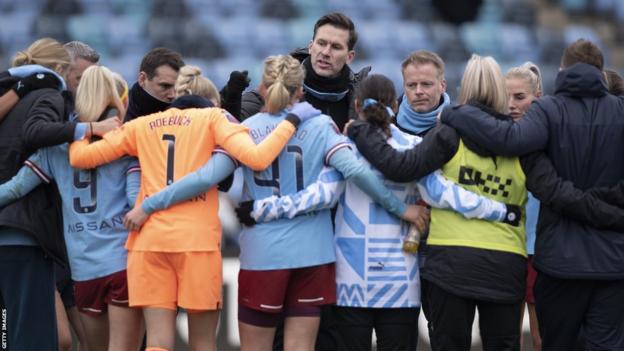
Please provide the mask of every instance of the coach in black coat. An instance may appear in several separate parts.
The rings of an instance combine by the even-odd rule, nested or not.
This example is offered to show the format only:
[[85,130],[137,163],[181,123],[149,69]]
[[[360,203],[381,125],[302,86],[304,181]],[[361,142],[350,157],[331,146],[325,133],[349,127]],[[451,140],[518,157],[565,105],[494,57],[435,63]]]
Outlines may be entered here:
[[[565,50],[562,62],[563,69],[557,76],[555,94],[537,100],[518,123],[494,120],[470,106],[463,106],[453,112],[442,116],[443,121],[458,129],[460,133],[499,154],[511,156],[544,149],[559,175],[581,189],[615,185],[624,178],[624,99],[608,94],[602,71],[602,54],[593,43],[580,39]],[[624,349],[624,246],[624,232],[598,229],[561,215],[547,205],[542,205],[538,223],[534,264],[539,272],[535,290],[540,327],[544,349],[561,350],[572,349],[573,341],[582,325],[588,344],[597,349]],[[615,205],[622,205],[623,199],[616,196],[611,199]]]

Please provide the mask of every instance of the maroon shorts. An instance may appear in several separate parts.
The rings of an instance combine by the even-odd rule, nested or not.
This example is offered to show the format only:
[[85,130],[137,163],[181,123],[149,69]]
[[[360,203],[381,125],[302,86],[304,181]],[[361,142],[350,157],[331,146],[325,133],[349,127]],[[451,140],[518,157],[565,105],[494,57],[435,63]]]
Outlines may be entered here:
[[285,311],[301,309],[312,306],[318,306],[336,303],[335,263],[302,268],[271,270],[240,270],[238,280],[239,288],[238,301],[240,306],[244,306],[252,309],[270,313],[281,313]]
[[107,312],[107,305],[111,304],[124,307],[128,307],[128,287],[126,273],[126,269],[118,272],[102,277],[86,281],[75,282],[75,291],[76,307],[82,312],[94,316],[99,316]]
[[527,262],[528,266],[527,269],[526,292],[525,301],[530,304],[535,304],[535,300],[534,289],[535,283],[537,276],[537,272],[533,266],[533,256],[529,254]]

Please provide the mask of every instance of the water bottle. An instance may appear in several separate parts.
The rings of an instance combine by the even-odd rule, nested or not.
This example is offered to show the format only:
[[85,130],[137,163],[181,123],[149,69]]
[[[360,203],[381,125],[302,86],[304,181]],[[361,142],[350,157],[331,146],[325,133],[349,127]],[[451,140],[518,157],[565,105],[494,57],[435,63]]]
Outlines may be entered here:
[[415,225],[411,224],[409,229],[404,241],[402,249],[408,253],[416,254],[418,250],[421,234]]

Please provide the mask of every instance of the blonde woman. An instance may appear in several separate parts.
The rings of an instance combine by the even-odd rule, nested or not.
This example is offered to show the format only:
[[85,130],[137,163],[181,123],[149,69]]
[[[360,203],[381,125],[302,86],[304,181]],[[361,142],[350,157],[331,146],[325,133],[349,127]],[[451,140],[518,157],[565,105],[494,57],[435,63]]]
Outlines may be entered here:
[[[480,332],[484,350],[519,350],[519,332],[518,325],[526,271],[526,261],[524,219],[520,220],[520,226],[466,219],[457,213],[433,208],[428,243],[429,249],[422,276],[428,283],[424,293],[429,304],[430,334],[433,346],[451,350],[469,350],[471,343],[472,323],[476,308],[479,312]],[[521,207],[526,203],[525,175],[517,158],[506,158],[483,152],[460,138],[456,153],[441,168],[446,177],[466,188],[489,198]],[[493,58],[473,55],[467,65],[462,79],[459,102],[476,106],[496,118],[507,119],[507,97],[504,78],[498,65]]]
[[[89,350],[137,350],[142,334],[142,322],[140,310],[128,308],[128,296],[126,274],[127,252],[124,246],[128,233],[123,226],[123,216],[133,205],[139,188],[140,172],[136,160],[127,158],[87,171],[74,170],[69,164],[67,143],[53,147],[43,148],[32,155],[14,178],[0,186],[0,203],[5,204],[26,195],[40,184],[50,184],[54,179],[61,195],[65,239],[72,277],[75,282],[75,299],[85,331]],[[71,119],[77,118],[89,126],[94,122],[107,118],[109,114],[122,118],[127,104],[127,86],[123,79],[102,66],[92,66],[83,73],[76,95],[76,112]]]
[[[534,63],[527,62],[520,66],[511,68],[506,74],[506,86],[508,97],[509,114],[515,122],[523,117],[533,101],[542,96],[543,92],[541,74],[539,69]],[[541,351],[541,338],[539,333],[537,317],[535,307],[535,297],[533,290],[537,274],[531,260],[535,251],[535,240],[537,221],[539,210],[539,201],[529,192],[526,207],[526,246],[528,257],[526,288],[525,300],[528,309],[530,329],[532,341],[533,350],[537,351]],[[524,303],[521,318],[521,327],[524,314]]]
[[199,95],[211,101],[213,105],[217,107],[220,106],[220,96],[218,90],[211,80],[203,76],[200,68],[196,66],[186,65],[181,68],[175,85],[176,98],[181,96],[190,95]]
[[[240,235],[241,255],[241,270],[239,274],[239,327],[242,350],[271,350],[277,324],[285,317],[284,341],[285,349],[302,350],[313,350],[319,322],[320,306],[334,303],[336,298],[333,238],[333,230],[329,208],[303,216],[270,222],[244,228]],[[370,170],[356,160],[355,156],[329,116],[323,115],[304,124],[271,166],[261,171],[255,171],[249,168],[243,169],[247,200],[261,199],[276,194],[293,194],[316,180],[325,163],[334,167],[394,214],[415,220],[419,214],[415,206],[406,206],[387,190]],[[250,129],[249,134],[256,143],[262,142],[277,123],[288,117],[289,109],[302,97],[304,72],[299,62],[291,56],[272,56],[266,59],[260,92],[264,95],[266,112],[256,114],[242,123]],[[235,169],[231,162],[228,171],[221,173],[227,165],[212,164],[212,160],[206,166],[151,196],[142,205],[128,214],[127,220],[135,225],[141,225],[147,214],[169,207],[177,202],[191,198],[211,187]]]
[[509,114],[515,121],[520,119],[528,109],[533,101],[543,95],[542,80],[540,71],[537,65],[531,62],[527,62],[522,65],[508,70],[505,77],[508,97],[508,102]]

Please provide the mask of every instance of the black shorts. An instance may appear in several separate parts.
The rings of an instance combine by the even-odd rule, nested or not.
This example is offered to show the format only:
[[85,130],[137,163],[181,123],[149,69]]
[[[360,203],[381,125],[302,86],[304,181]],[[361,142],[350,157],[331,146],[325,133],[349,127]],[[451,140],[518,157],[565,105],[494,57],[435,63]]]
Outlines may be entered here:
[[416,350],[418,339],[418,330],[419,308],[364,308],[335,306],[334,323],[337,331],[336,340],[339,350],[371,350],[373,328],[377,337],[377,350]]

